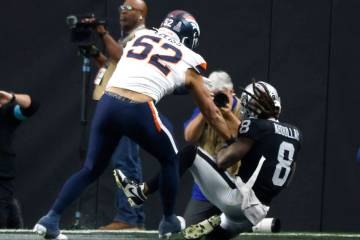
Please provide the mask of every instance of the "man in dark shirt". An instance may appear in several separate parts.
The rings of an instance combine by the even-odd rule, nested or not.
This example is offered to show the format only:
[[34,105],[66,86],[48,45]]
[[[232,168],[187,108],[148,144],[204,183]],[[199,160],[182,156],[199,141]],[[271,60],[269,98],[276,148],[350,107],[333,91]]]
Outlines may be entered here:
[[19,125],[29,117],[34,114],[38,107],[31,99],[30,95],[24,94],[16,94],[0,90],[0,228],[23,228],[23,223],[19,203],[14,196],[14,189],[13,180],[15,177],[14,161],[15,155],[12,145],[15,132]]

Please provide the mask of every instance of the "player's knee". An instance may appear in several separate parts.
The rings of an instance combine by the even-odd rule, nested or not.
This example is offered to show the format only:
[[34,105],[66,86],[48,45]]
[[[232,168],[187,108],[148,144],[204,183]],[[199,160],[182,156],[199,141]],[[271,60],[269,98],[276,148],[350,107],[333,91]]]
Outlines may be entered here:
[[180,161],[184,163],[187,167],[189,167],[193,164],[197,151],[197,147],[194,145],[188,145],[179,151],[178,156]]

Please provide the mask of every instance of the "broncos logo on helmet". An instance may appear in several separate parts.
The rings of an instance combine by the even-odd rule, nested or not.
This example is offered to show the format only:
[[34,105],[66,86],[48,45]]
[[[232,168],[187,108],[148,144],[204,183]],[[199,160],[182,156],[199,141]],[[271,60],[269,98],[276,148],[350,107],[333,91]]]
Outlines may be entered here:
[[183,10],[174,10],[168,14],[162,23],[160,27],[163,27],[169,29],[175,33],[179,38],[182,43],[189,48],[192,49],[196,48],[199,45],[200,29],[198,24],[194,17],[189,13]]

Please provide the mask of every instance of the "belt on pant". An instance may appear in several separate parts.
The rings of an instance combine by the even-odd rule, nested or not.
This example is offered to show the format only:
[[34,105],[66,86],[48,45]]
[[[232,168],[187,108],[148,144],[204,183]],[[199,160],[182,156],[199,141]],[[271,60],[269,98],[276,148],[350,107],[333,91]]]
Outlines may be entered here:
[[104,94],[109,95],[107,96],[113,97],[121,101],[131,103],[139,103],[141,102],[137,102],[128,98],[122,96],[113,92],[106,91]]

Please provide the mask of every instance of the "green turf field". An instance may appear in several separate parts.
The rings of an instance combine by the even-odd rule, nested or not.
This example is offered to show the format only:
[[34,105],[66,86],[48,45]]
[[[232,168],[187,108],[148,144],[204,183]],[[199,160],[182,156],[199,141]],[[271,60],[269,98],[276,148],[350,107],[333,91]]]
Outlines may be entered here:
[[[89,230],[81,230],[79,231],[63,231],[69,238],[69,240],[126,240],[130,239],[139,240],[158,239],[157,231],[111,231]],[[276,234],[258,233],[254,233],[250,234],[243,234],[235,239],[238,240],[274,240],[279,239],[286,240],[284,239],[309,240],[318,240],[322,239],[327,240],[338,240],[343,239],[345,240],[356,239],[360,240],[360,234],[336,233],[280,233]],[[43,239],[36,235],[31,232],[31,230],[0,230],[0,240],[36,240]],[[177,240],[178,239],[184,239],[179,236],[171,239]]]

